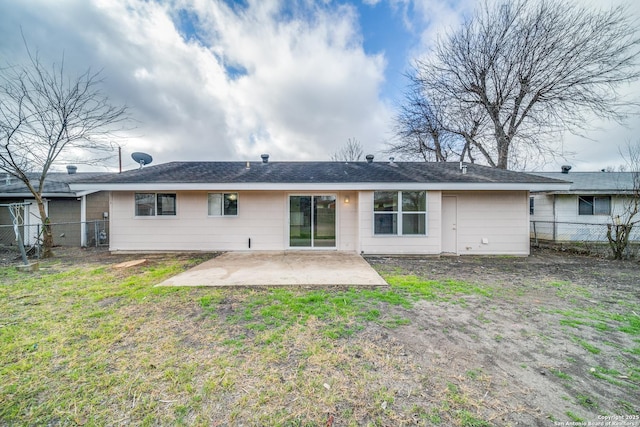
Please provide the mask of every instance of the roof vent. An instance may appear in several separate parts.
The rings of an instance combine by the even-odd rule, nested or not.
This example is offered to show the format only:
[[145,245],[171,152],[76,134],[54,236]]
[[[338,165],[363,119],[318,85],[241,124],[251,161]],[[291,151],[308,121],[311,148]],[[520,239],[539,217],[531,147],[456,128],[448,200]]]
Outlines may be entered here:
[[67,165],[66,168],[69,175],[74,174],[76,174],[77,170],[77,166],[73,165]]
[[374,155],[370,154],[369,154],[365,156],[367,163],[372,163],[374,158]]
[[264,164],[268,163],[269,159],[269,154],[262,154],[261,157],[262,161]]
[[389,157],[389,162],[392,163],[394,162],[395,158],[393,157]]
[[562,165],[561,168],[563,174],[568,174],[569,172],[572,168],[572,166],[568,165]]

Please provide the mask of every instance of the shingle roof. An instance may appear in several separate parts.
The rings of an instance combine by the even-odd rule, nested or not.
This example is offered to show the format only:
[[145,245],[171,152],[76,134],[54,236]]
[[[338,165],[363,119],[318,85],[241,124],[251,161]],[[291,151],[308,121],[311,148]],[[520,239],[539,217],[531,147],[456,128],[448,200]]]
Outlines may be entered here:
[[[45,181],[43,193],[51,195],[58,194],[61,196],[74,196],[76,193],[70,190],[69,184],[77,181],[90,179],[103,174],[105,172],[91,173],[79,173],[73,174],[52,172],[48,173]],[[30,192],[24,183],[16,178],[5,175],[0,175],[0,194],[5,194],[9,195],[16,194],[25,194]],[[28,173],[27,175],[33,184],[37,186],[37,181],[41,175],[36,173]]]
[[615,193],[634,190],[634,178],[638,180],[638,174],[631,172],[570,172],[566,174],[559,172],[533,172],[533,174],[543,177],[556,179],[560,179],[571,182],[569,192],[595,192],[600,193],[604,192]]
[[271,162],[267,163],[251,162],[247,168],[247,162],[171,162],[119,173],[84,178],[75,182],[96,184],[199,183],[270,183],[274,184],[303,183],[515,183],[556,184],[562,182],[555,179],[511,171],[496,169],[474,164],[466,164],[468,173],[461,173],[459,163],[397,162],[393,163],[381,162]]

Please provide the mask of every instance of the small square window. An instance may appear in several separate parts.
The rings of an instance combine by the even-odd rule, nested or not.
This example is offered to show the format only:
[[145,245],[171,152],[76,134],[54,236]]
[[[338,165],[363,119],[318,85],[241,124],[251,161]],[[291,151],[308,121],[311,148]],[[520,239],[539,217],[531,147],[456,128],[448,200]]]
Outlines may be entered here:
[[208,216],[238,216],[238,193],[208,193]]
[[157,194],[157,215],[176,215],[176,194]]
[[155,216],[155,193],[135,193],[135,216]]

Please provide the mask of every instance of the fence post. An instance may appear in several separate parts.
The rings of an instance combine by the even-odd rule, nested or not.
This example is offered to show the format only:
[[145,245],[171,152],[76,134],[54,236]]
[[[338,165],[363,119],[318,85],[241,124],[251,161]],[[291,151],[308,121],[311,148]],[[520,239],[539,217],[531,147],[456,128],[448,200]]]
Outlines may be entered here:
[[36,253],[37,259],[40,259],[40,225],[38,222],[37,226],[35,243],[36,249]]
[[537,233],[536,226],[536,221],[532,221],[533,225],[534,237],[536,247],[537,246],[539,246]]

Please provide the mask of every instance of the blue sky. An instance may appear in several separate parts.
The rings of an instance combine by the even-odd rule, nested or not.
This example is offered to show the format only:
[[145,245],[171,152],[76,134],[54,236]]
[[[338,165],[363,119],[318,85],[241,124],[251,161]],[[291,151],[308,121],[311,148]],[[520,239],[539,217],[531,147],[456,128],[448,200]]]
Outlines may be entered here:
[[[224,0],[34,0],[24,1],[0,0],[0,57],[7,63],[22,63],[26,57],[19,30],[45,63],[58,62],[64,53],[66,69],[71,75],[89,69],[103,69],[105,91],[113,102],[128,104],[135,127],[114,142],[123,146],[125,168],[135,167],[128,154],[135,151],[149,152],[157,163],[175,160],[260,160],[260,153],[270,153],[272,160],[326,160],[350,138],[355,138],[378,160],[388,157],[381,152],[393,134],[393,116],[405,84],[403,74],[414,57],[428,54],[435,37],[458,24],[481,0],[341,0]],[[580,154],[547,164],[547,170],[569,161],[576,170],[595,170],[620,163],[617,144],[640,135],[638,119],[630,120],[629,129],[593,118],[597,130],[591,133],[592,142],[568,134],[561,142],[567,151]],[[626,0],[580,0],[606,7]],[[639,85],[631,85],[627,91],[640,95]],[[640,8],[636,3],[628,2],[635,14]],[[118,160],[114,157],[107,167],[115,168]]]

